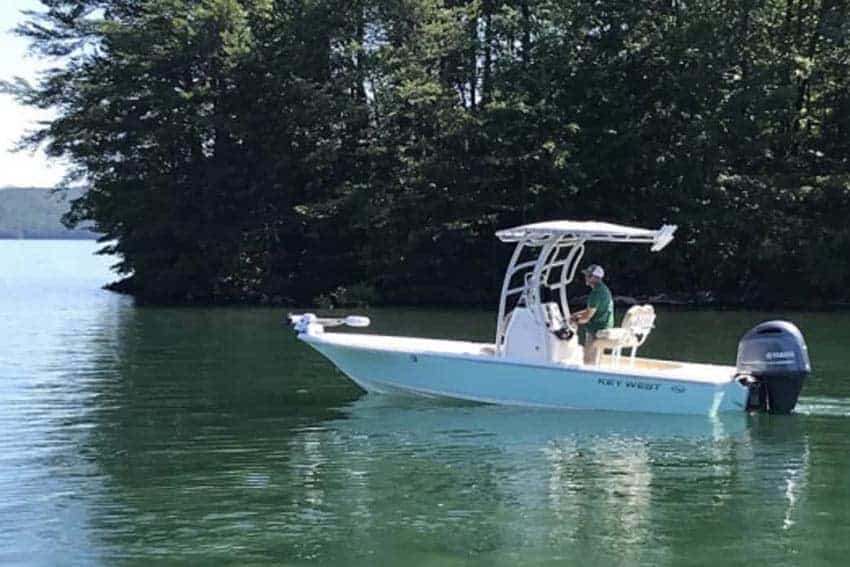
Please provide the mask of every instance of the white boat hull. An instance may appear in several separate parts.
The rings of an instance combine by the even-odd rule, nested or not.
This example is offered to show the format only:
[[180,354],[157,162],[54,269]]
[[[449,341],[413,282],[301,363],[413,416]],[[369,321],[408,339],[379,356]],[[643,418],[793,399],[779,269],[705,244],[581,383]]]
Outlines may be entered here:
[[746,407],[748,390],[734,379],[734,368],[730,367],[684,363],[657,363],[661,370],[654,372],[630,366],[627,361],[616,367],[594,367],[531,363],[485,354],[486,344],[332,333],[304,334],[298,336],[330,360],[353,381],[368,392],[435,397],[494,404],[553,408],[714,415],[720,412],[741,411]]

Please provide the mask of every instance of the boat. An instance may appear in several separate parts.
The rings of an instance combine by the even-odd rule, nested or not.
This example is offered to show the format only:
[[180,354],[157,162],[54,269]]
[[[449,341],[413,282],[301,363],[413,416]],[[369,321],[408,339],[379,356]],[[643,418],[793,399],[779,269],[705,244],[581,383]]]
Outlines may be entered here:
[[571,322],[567,291],[588,246],[598,242],[649,246],[652,252],[660,252],[672,242],[677,226],[666,224],[655,230],[603,222],[559,220],[529,224],[497,231],[500,241],[515,245],[501,288],[494,342],[485,343],[460,340],[378,335],[359,332],[326,332],[326,328],[346,325],[357,329],[370,325],[368,317],[355,316],[323,318],[312,313],[292,314],[288,318],[299,339],[321,353],[362,389],[370,393],[418,396],[503,405],[582,410],[599,410],[712,415],[725,412],[760,411],[789,414],[795,406],[804,382],[811,369],[806,343],[799,329],[788,321],[768,321],[755,326],[740,339],[735,366],[646,358],[636,355],[655,325],[655,311],[651,305],[637,305],[629,309],[619,327],[598,332],[603,354],[586,362],[576,326]]

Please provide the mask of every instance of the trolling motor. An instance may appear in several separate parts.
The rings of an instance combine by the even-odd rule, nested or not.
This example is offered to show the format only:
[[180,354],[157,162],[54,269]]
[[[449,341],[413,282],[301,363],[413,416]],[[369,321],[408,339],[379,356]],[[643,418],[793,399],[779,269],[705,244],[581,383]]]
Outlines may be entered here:
[[369,317],[352,315],[341,318],[321,318],[312,313],[304,314],[288,314],[289,323],[298,334],[318,334],[324,331],[324,327],[332,327],[345,325],[352,327],[367,327],[371,324]]
[[770,321],[759,324],[744,335],[738,345],[737,366],[738,381],[750,388],[746,409],[781,414],[790,413],[795,407],[804,382],[811,372],[811,366],[806,343],[800,330],[792,323],[785,321]]

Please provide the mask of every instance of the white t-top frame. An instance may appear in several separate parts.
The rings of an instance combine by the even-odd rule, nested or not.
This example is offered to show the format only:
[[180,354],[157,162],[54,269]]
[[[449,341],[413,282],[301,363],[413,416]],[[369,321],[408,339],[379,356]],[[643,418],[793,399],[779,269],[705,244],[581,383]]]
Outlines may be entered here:
[[659,251],[671,242],[677,227],[673,225],[663,225],[658,231],[594,221],[552,221],[525,225],[499,231],[495,235],[504,242],[515,242],[516,246],[505,275],[501,293],[496,333],[496,349],[499,354],[504,348],[508,319],[508,306],[514,307],[522,302],[534,314],[542,313],[540,306],[544,289],[557,296],[559,305],[566,322],[570,315],[566,288],[573,280],[584,253],[586,242],[618,242],[650,244],[653,252]]

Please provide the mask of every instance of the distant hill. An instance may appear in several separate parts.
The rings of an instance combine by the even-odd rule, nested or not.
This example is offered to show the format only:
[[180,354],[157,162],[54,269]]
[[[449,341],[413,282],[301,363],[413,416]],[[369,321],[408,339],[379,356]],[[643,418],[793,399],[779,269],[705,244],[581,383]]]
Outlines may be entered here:
[[68,200],[78,195],[69,195],[56,194],[45,188],[28,188],[9,187],[0,189],[0,239],[97,239],[97,234],[84,229],[70,230],[64,227],[61,222],[61,217],[69,208]]

